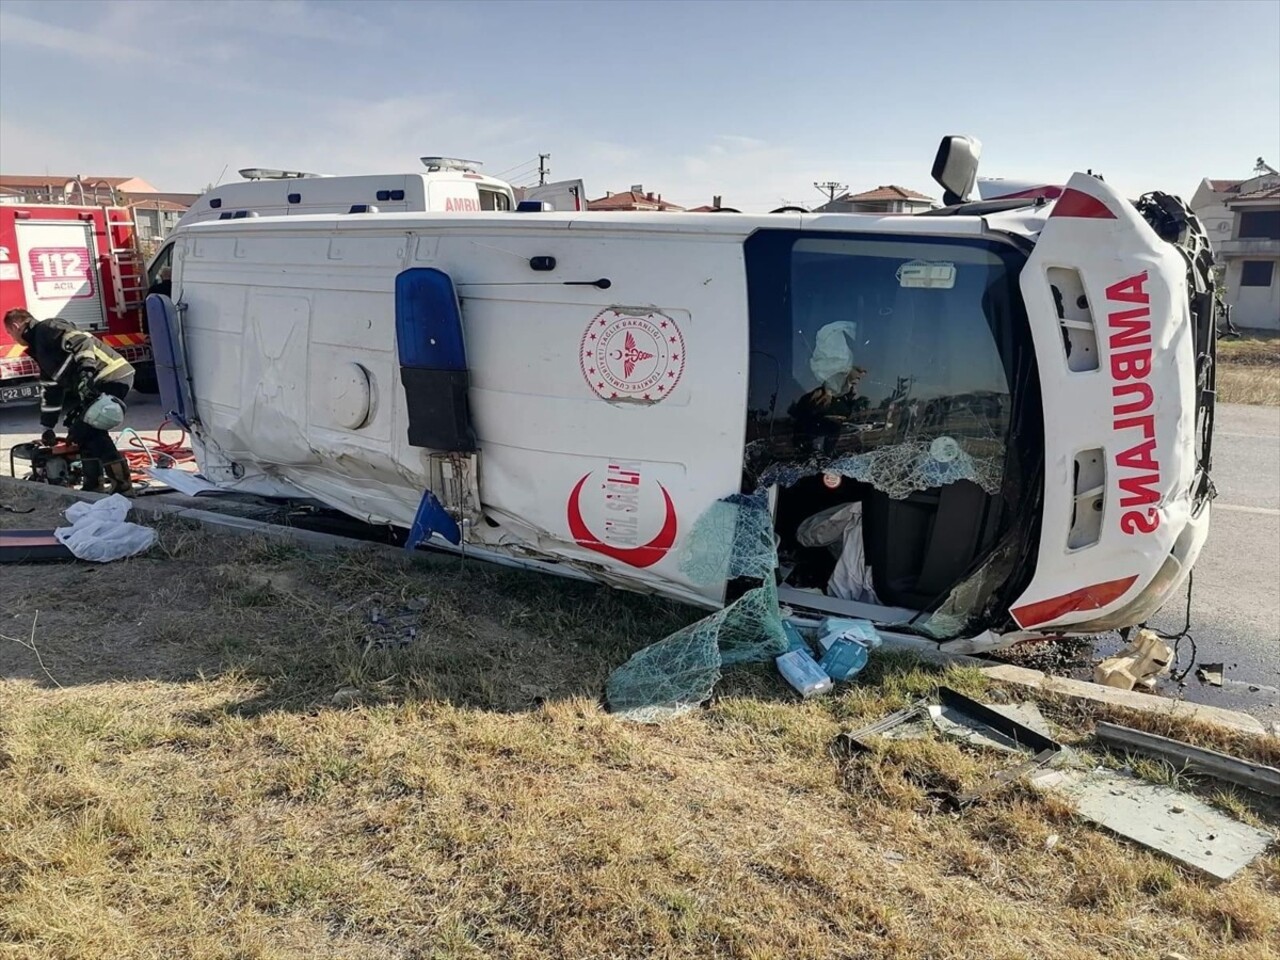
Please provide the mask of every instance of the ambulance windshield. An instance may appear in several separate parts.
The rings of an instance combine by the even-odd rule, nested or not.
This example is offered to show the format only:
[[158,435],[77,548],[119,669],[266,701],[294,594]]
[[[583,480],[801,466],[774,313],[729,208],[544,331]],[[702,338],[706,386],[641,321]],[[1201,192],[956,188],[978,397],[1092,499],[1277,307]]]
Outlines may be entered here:
[[[1015,248],[986,240],[760,232],[746,243],[750,303],[751,359],[743,491],[776,488],[775,528],[788,587],[823,590],[829,597],[933,611],[946,596],[988,564],[958,612],[939,629],[957,633],[1011,581],[1010,562],[988,565],[992,557],[1016,558],[1039,528],[1034,519],[1043,447],[1038,376],[1017,280],[1024,258]],[[828,542],[846,544],[837,558]]]
[[990,244],[927,239],[784,236],[761,234],[748,243],[752,296],[748,468],[762,481],[788,482],[823,469],[862,479],[898,498],[960,479],[972,480],[990,495],[999,492],[1012,408],[1010,382],[1002,342],[1017,304],[1016,271],[1009,253]]

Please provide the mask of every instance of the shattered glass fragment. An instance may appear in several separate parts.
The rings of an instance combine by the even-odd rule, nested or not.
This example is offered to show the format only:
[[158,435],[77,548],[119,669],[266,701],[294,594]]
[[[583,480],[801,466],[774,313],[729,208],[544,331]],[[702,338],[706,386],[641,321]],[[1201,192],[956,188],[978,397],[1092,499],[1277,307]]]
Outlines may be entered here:
[[776,548],[766,496],[760,494],[729,497],[712,505],[694,524],[681,554],[681,570],[695,582],[706,583],[744,578],[763,581],[730,605],[639,651],[611,674],[605,692],[611,710],[628,720],[651,723],[669,719],[697,707],[709,699],[725,665],[769,660],[787,651],[789,644],[781,622],[774,573],[777,562]]
[[989,494],[998,495],[1002,481],[1005,455],[1003,444],[995,438],[941,437],[916,437],[864,453],[847,455],[831,459],[815,457],[806,462],[776,463],[764,469],[760,476],[760,484],[765,487],[775,484],[788,488],[804,477],[826,472],[867,483],[895,499],[904,499],[913,493],[941,487],[963,480],[973,481]]
[[736,504],[721,500],[715,503],[697,519],[683,542],[679,563],[681,572],[693,582],[700,585],[709,585],[724,582],[727,578],[733,551],[739,509]]
[[952,639],[965,633],[969,622],[982,614],[994,593],[1009,577],[1017,557],[1018,543],[1016,537],[1010,537],[996,547],[986,562],[973,573],[955,586],[941,605],[918,626],[925,634],[937,640]]
[[726,611],[721,611],[640,650],[610,675],[606,689],[607,700],[612,711],[626,719],[644,723],[653,723],[670,719],[696,708],[710,696],[721,675],[716,637],[719,620]]
[[783,629],[778,604],[776,585],[771,577],[762,587],[748,591],[726,610],[732,613],[719,626],[717,638],[722,663],[727,666],[742,663],[766,661],[786,652],[789,647],[789,641]]

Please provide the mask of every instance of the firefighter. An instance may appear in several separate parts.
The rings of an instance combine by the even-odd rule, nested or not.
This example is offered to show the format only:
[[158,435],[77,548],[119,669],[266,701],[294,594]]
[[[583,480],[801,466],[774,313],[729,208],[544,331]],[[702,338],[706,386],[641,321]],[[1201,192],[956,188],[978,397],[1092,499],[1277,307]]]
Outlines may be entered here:
[[114,493],[128,493],[132,488],[130,471],[108,432],[123,423],[124,400],[133,384],[134,368],[115,351],[90,334],[59,318],[40,320],[24,309],[12,309],[3,316],[4,327],[15,342],[23,343],[40,369],[43,392],[39,422],[46,428],[41,440],[51,446],[56,440],[55,428],[60,414],[64,413],[68,440],[80,449],[84,491],[104,491],[104,474]]

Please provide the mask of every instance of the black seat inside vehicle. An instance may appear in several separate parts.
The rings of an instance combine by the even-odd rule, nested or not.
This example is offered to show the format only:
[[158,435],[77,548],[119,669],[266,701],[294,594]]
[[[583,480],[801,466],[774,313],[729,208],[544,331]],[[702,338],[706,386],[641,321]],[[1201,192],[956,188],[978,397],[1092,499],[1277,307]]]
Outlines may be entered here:
[[992,546],[996,537],[994,500],[972,481],[960,481],[941,488],[911,494],[903,500],[893,499],[881,491],[871,490],[864,501],[864,546],[878,597],[885,604],[921,609],[935,606],[965,575],[976,558]]

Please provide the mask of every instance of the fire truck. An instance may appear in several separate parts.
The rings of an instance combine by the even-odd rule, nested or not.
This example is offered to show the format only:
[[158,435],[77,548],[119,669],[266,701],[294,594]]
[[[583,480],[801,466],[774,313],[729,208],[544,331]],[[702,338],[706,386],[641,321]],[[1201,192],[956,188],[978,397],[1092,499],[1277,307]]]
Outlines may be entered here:
[[[134,387],[142,392],[155,392],[154,366],[144,327],[143,302],[147,291],[146,266],[138,244],[131,210],[111,205],[1,204],[0,209],[0,315],[14,308],[24,308],[40,319],[59,317],[97,335],[138,368]],[[0,404],[31,402],[40,397],[39,371],[23,345],[14,342],[0,327]]]

